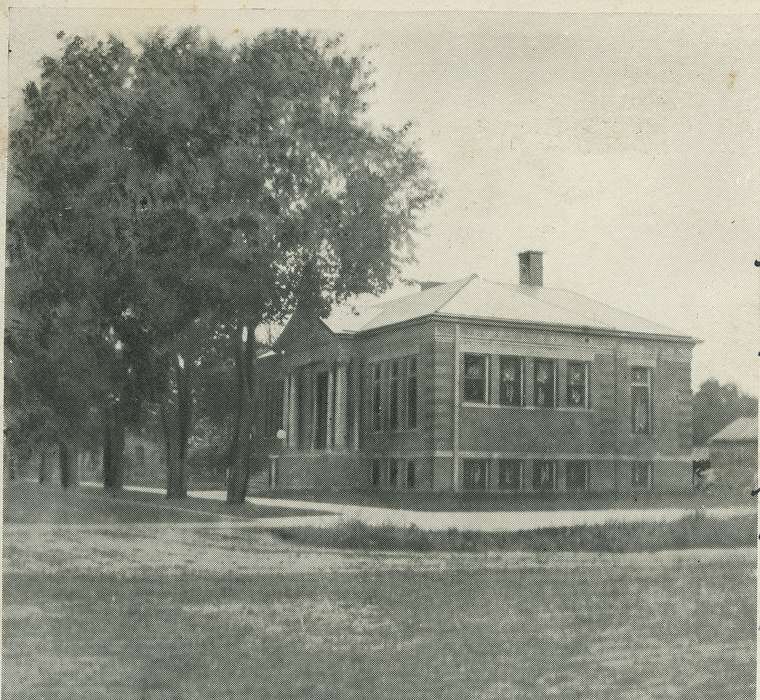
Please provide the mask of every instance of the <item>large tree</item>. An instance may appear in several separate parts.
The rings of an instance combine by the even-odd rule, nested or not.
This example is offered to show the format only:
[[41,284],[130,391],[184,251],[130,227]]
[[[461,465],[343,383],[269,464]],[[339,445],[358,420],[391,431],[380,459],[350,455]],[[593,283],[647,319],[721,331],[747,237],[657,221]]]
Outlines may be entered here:
[[[237,398],[229,465],[228,501],[243,500],[252,458],[255,331],[262,323],[283,318],[299,303],[324,314],[333,303],[356,293],[383,291],[413,254],[413,234],[422,211],[437,194],[417,145],[410,138],[408,125],[397,128],[371,126],[368,103],[374,86],[366,59],[348,54],[339,39],[323,39],[294,31],[277,30],[228,47],[189,28],[169,37],[161,33],[144,39],[136,51],[115,39],[90,45],[78,37],[66,41],[61,58],[44,58],[41,84],[25,89],[25,122],[12,133],[13,175],[32,196],[10,222],[13,235],[39,250],[56,240],[81,267],[98,271],[84,292],[92,307],[92,331],[113,333],[129,385],[143,390],[141,398],[161,403],[167,438],[168,496],[185,495],[185,450],[192,423],[192,373],[204,353],[204,336],[222,330],[232,339]],[[110,444],[119,450],[123,380],[104,407]],[[34,241],[21,221],[38,220]]]

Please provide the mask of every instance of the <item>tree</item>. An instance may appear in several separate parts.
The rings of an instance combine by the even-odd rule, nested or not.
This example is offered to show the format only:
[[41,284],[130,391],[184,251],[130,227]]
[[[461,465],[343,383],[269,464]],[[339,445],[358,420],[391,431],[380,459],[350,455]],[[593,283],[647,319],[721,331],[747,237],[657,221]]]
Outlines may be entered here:
[[[78,36],[66,41],[61,59],[44,58],[40,87],[30,83],[25,92],[25,122],[12,133],[13,176],[32,195],[8,229],[37,252],[54,242],[84,271],[96,269],[100,276],[77,275],[91,310],[90,333],[112,336],[113,388],[103,406],[105,453],[110,460],[123,449],[123,407],[150,400],[161,404],[166,435],[169,497],[186,493],[185,456],[192,425],[193,371],[201,359],[206,338],[221,330],[231,337],[236,381],[236,406],[230,451],[228,501],[241,501],[245,496],[252,456],[255,332],[259,324],[284,318],[297,303],[325,314],[332,304],[356,293],[383,291],[413,254],[413,234],[421,213],[438,194],[408,126],[372,128],[367,103],[374,86],[366,59],[346,54],[340,39],[323,40],[294,31],[276,30],[229,48],[188,28],[170,38],[161,33],[144,39],[136,53],[114,38],[90,46]],[[60,293],[69,297],[74,293],[68,280],[61,280]],[[30,230],[22,220],[37,222]]]
[[741,416],[756,416],[758,412],[758,398],[742,392],[732,383],[721,384],[716,378],[710,378],[703,383],[695,394],[693,400],[693,432],[695,445],[704,445],[708,439]]

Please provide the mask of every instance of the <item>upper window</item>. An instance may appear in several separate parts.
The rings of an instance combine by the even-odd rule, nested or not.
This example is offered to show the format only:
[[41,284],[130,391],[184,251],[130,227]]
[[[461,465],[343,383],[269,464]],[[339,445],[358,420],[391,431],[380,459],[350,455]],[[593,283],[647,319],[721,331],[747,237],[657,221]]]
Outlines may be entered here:
[[499,404],[506,405],[519,406],[523,405],[523,362],[521,358],[503,356],[499,358]]
[[556,363],[552,360],[546,360],[536,359],[534,363],[534,387],[535,405],[541,407],[554,407],[556,394]]
[[488,355],[464,354],[463,381],[463,395],[464,401],[483,403],[487,403],[487,385],[488,363]]
[[406,391],[407,395],[406,418],[408,428],[413,429],[417,427],[417,358],[413,356],[407,358],[407,382]]
[[376,431],[380,430],[382,426],[382,395],[381,372],[381,366],[378,362],[377,364],[372,365],[372,429]]
[[573,407],[580,407],[584,408],[588,406],[588,364],[584,362],[568,362],[567,387],[567,405]]
[[633,367],[631,370],[631,399],[632,403],[631,410],[633,432],[639,434],[648,434],[652,432],[651,409],[651,369],[647,367]]
[[389,400],[390,430],[398,430],[399,426],[399,360],[393,360],[390,365]]

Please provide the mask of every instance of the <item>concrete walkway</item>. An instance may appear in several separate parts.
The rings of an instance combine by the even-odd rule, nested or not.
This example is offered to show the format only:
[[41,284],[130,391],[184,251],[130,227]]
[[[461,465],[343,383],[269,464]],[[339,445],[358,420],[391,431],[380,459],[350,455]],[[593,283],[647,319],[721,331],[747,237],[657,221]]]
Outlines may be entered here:
[[[392,525],[402,527],[415,526],[420,529],[431,531],[459,530],[489,532],[517,531],[580,525],[597,525],[614,522],[670,522],[678,520],[694,512],[690,509],[666,508],[530,511],[474,512],[424,512],[377,507],[260,497],[250,497],[246,500],[253,505],[290,508],[321,513],[313,516],[306,515],[275,517],[220,523],[197,523],[197,527],[221,527],[255,529],[266,529],[304,527],[336,527],[351,521],[358,521],[371,526]],[[723,520],[736,515],[756,513],[755,509],[743,506],[705,508],[704,515]],[[223,501],[226,496],[225,491],[191,491],[190,496]],[[164,489],[129,485],[125,490],[164,493]],[[94,482],[82,485],[101,486]]]

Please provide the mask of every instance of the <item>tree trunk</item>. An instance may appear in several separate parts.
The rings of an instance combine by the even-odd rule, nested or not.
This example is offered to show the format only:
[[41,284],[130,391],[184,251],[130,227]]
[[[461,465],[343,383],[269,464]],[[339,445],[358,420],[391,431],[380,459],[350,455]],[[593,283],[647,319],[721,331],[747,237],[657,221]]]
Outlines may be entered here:
[[244,503],[251,472],[251,463],[253,456],[254,394],[255,326],[249,323],[244,326],[244,331],[238,338],[235,356],[237,375],[237,384],[238,400],[236,420],[236,428],[233,438],[229,456],[227,486],[227,502],[234,504]]
[[51,478],[50,470],[47,458],[47,447],[44,447],[41,451],[40,455],[39,470],[39,483],[44,484],[49,482]]
[[124,462],[125,430],[120,403],[112,402],[105,406],[103,425],[104,429],[103,462],[103,476],[104,488],[115,492],[122,490],[124,483]]
[[60,472],[61,484],[63,488],[67,488],[78,485],[79,477],[78,470],[77,457],[78,451],[75,445],[63,441],[59,441],[58,445]]
[[161,404],[161,416],[166,445],[167,481],[167,499],[178,498],[182,499],[187,497],[187,475],[186,462],[188,442],[190,435],[192,423],[192,391],[190,375],[190,368],[186,361],[178,358],[175,367],[176,384],[177,388],[176,407],[172,410],[167,396]]

